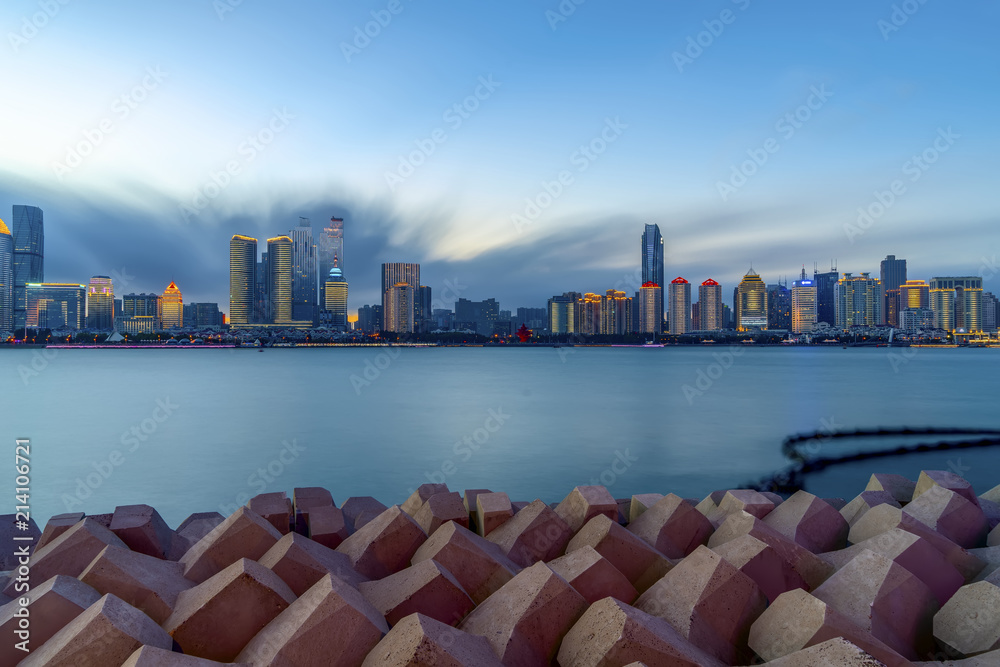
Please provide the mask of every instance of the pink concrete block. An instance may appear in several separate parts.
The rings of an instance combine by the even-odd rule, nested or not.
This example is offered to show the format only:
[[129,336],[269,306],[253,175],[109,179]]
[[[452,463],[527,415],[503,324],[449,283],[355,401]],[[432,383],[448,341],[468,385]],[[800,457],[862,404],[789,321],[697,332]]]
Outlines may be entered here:
[[500,492],[498,493],[482,493],[477,495],[476,503],[476,524],[480,535],[484,537],[511,518],[514,514],[511,502],[507,494]]
[[183,566],[178,563],[163,560],[134,551],[108,545],[80,575],[79,580],[89,585],[102,595],[110,593],[145,613],[158,623],[162,623],[172,612],[180,593],[192,587],[193,583],[183,577]]
[[205,512],[203,513],[194,513],[188,516],[178,527],[174,532],[189,541],[191,545],[197,542],[217,526],[226,520],[219,512]]
[[294,527],[296,532],[307,536],[307,523],[306,516],[311,509],[317,507],[334,507],[335,503],[329,490],[319,487],[298,487],[293,490]]
[[982,581],[962,587],[940,610],[933,618],[933,633],[939,643],[960,655],[975,656],[992,651],[1000,650],[1000,587],[988,581]]
[[964,548],[973,548],[985,546],[988,529],[986,518],[978,503],[969,501],[965,496],[939,485],[932,485],[917,496],[903,508],[903,513],[910,516]]
[[423,484],[414,491],[401,507],[401,510],[413,517],[422,505],[432,496],[441,493],[450,493],[446,484]]
[[785,592],[796,589],[808,589],[808,584],[786,559],[781,557],[774,548],[750,535],[744,535],[712,548],[715,552],[755,582],[770,602]]
[[20,663],[20,667],[81,667],[87,665],[120,665],[136,650],[144,645],[170,650],[172,644],[170,637],[155,622],[143,613],[111,594],[104,596],[71,621],[43,645],[35,649]]
[[427,499],[417,511],[414,518],[427,535],[433,534],[443,523],[451,521],[467,528],[469,527],[469,515],[460,496],[457,492],[436,494]]
[[604,486],[579,486],[574,488],[554,510],[569,526],[573,533],[577,532],[588,521],[595,516],[602,514],[617,522],[618,518],[618,504]]
[[131,505],[116,507],[109,529],[118,536],[131,550],[158,558],[165,558],[168,554],[173,536],[173,532],[155,509],[148,505]]
[[410,515],[403,512],[399,506],[393,506],[365,525],[338,546],[337,550],[350,558],[353,567],[357,572],[370,579],[377,580],[404,569],[418,548],[426,539],[426,535]]
[[852,500],[840,510],[841,514],[851,527],[869,510],[874,507],[883,504],[887,504],[894,507],[902,507],[888,491],[864,491]]
[[385,620],[359,592],[332,575],[326,575],[272,620],[248,642],[236,659],[252,665],[283,665],[303,667],[353,667],[361,664],[367,654],[373,650],[388,630]]
[[218,667],[225,664],[229,667],[250,667],[249,663],[225,663],[189,656],[171,651],[149,646],[143,646],[132,654],[122,667]]
[[482,534],[478,527],[477,518],[477,499],[480,494],[493,493],[488,489],[466,489],[463,498],[463,505],[469,516],[470,522],[468,528],[474,532]]
[[487,641],[482,637],[469,634],[421,614],[413,614],[400,620],[367,656],[362,667],[415,667],[419,665],[442,667],[502,667],[503,663],[499,661]]
[[391,627],[403,618],[412,614],[419,613],[438,621],[456,626],[476,605],[464,590],[458,581],[449,571],[433,560],[426,560],[380,580],[362,583],[358,587],[360,591],[385,618]]
[[196,583],[201,583],[243,558],[258,559],[280,539],[281,535],[274,526],[245,506],[239,508],[222,523],[217,526],[188,550],[179,561],[184,567],[184,576]]
[[1000,546],[1000,525],[991,531],[988,535],[987,540],[987,546],[991,547]]
[[292,502],[288,498],[286,492],[278,492],[258,494],[248,501],[247,507],[273,525],[280,534],[287,534],[291,529],[293,518]]
[[113,513],[107,513],[103,514],[87,515],[85,518],[89,518],[110,530],[110,527],[113,520]]
[[838,510],[817,497],[804,491],[799,491],[763,518],[763,522],[815,554],[844,548],[847,543],[850,526]]
[[[85,517],[83,512],[58,514],[50,518],[37,542],[34,547],[35,550],[39,550]],[[3,567],[3,569],[13,569],[9,567]]]
[[1000,525],[1000,504],[984,498],[979,498],[979,504],[987,521],[988,528],[991,532],[998,525]]
[[347,499],[343,504],[341,508],[343,510],[350,532],[357,531],[368,522],[389,508],[374,498],[369,496],[365,497],[352,497]]
[[922,471],[917,480],[911,501],[915,499],[934,486],[938,486],[956,493],[975,505],[979,504],[978,499],[970,483],[958,475],[949,471]]
[[506,665],[549,665],[555,656],[562,638],[587,608],[587,604],[583,597],[544,563],[537,563],[521,572],[469,614],[458,628],[464,632],[485,637],[497,657]]
[[[488,534],[486,538],[500,547],[507,557],[522,567],[527,567],[539,561],[549,561],[563,554],[566,545],[572,535],[570,528],[553,510],[540,500],[536,500],[511,518]],[[480,496],[479,501],[483,501],[484,496]]]
[[303,514],[307,525],[307,534],[310,539],[331,549],[336,549],[343,541],[349,537],[349,532],[343,510],[330,505],[313,507]]
[[232,662],[250,640],[297,598],[289,587],[272,571],[254,561],[243,558],[200,584],[180,594],[173,613],[162,625],[186,654],[223,662]]
[[796,652],[767,663],[773,667],[815,667],[819,666],[842,667],[882,667],[883,663],[878,660],[862,649],[843,638],[838,637]]
[[707,516],[714,526],[718,526],[728,515],[741,511],[745,511],[762,520],[776,507],[775,503],[760,493],[752,490],[737,489],[727,491],[718,504],[716,511],[712,512]]
[[628,517],[629,522],[633,521],[650,507],[654,505],[663,498],[663,494],[653,493],[637,494],[632,496],[630,506]]
[[591,547],[585,546],[549,562],[548,566],[578,591],[589,604],[610,596],[628,604],[632,603],[638,595],[637,591],[623,574]]
[[609,597],[593,603],[573,626],[562,641],[558,654],[558,664],[576,667],[604,667],[612,665],[638,664],[701,667],[720,667],[725,664],[691,643],[666,621]]
[[751,660],[752,655],[747,643],[751,625],[765,609],[767,600],[755,582],[720,556],[704,546],[700,546],[636,600],[635,607],[667,621],[690,642],[727,664],[745,664]]
[[706,543],[714,529],[710,521],[699,511],[674,494],[669,494],[647,510],[627,526],[628,530],[668,557],[673,558],[681,558],[693,552],[697,547]]
[[902,476],[894,474],[873,474],[865,490],[872,491],[888,491],[900,505],[904,505],[912,499],[916,484],[912,481]]
[[454,522],[448,522],[436,530],[416,551],[411,562],[415,565],[431,559],[439,563],[451,573],[476,604],[480,603],[509,581],[521,568],[507,557],[496,545]]
[[368,579],[354,570],[347,556],[322,545],[297,533],[290,533],[284,536],[261,557],[258,562],[274,572],[287,584],[296,595],[301,595],[329,573],[355,588]]
[[[0,645],[0,665],[14,665],[26,657],[26,653],[15,645],[28,639],[27,648],[33,651],[40,647],[60,630],[100,599],[101,595],[91,587],[75,578],[63,575],[57,575],[19,595],[28,600],[28,629],[21,629],[20,624],[24,617],[16,615],[23,609],[17,598],[0,607],[0,637],[4,638]],[[17,634],[24,631],[24,635]]]
[[639,593],[644,592],[672,568],[672,563],[664,556],[628,530],[602,515],[598,515],[589,521],[567,544],[566,553],[570,554],[586,547],[591,547],[623,574]]

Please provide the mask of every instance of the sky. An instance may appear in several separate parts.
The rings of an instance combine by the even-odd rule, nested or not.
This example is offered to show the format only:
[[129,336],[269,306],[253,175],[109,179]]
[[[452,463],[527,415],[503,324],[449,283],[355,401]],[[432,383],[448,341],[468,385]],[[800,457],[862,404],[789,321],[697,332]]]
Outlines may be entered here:
[[460,3],[417,0],[276,3],[259,0],[176,0],[170,3],[61,0],[10,1],[0,6],[0,67],[6,92],[0,107],[0,217],[8,221],[12,204],[34,204],[45,211],[45,280],[85,282],[93,275],[113,275],[117,293],[162,291],[173,279],[189,302],[215,302],[228,311],[228,241],[234,233],[266,238],[285,234],[304,216],[318,229],[332,216],[345,218],[344,272],[350,283],[350,309],[379,301],[381,262],[418,262],[440,308],[459,298],[498,298],[502,308],[541,307],[554,293],[636,289],[643,224],[658,224],[664,236],[667,278],[717,279],[727,292],[751,266],[769,283],[796,277],[802,267],[876,273],[887,253],[908,260],[910,278],[983,274],[987,289],[1000,290],[997,177],[1000,52],[994,43],[1000,5],[973,0],[847,0],[836,3],[742,0],[684,3],[557,0]]

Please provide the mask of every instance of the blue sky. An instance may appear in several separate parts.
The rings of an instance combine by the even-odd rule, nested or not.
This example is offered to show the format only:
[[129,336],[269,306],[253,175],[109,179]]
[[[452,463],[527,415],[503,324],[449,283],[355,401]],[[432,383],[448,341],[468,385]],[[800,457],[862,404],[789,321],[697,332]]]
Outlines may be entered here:
[[[118,291],[160,291],[174,279],[190,301],[215,301],[228,308],[228,237],[237,232],[264,238],[284,233],[305,215],[318,227],[332,215],[346,218],[345,272],[351,284],[351,308],[378,301],[378,265],[384,261],[419,261],[424,282],[438,293],[500,300],[502,307],[538,306],[562,291],[602,291],[630,280],[638,266],[642,224],[659,223],[667,244],[667,273],[699,282],[712,276],[729,289],[751,264],[769,282],[836,259],[841,271],[878,271],[878,260],[890,253],[908,259],[911,278],[985,273],[988,288],[998,289],[996,172],[999,52],[991,33],[1000,15],[996,3],[964,1],[799,3],[752,0],[681,3],[604,1],[439,3],[411,0],[340,3],[186,0],[169,3],[6,2],[0,10],[0,65],[7,94],[0,108],[0,217],[8,218],[11,204],[36,204],[46,211],[46,279],[79,281],[114,272],[126,277]],[[858,207],[878,214],[858,225]]]

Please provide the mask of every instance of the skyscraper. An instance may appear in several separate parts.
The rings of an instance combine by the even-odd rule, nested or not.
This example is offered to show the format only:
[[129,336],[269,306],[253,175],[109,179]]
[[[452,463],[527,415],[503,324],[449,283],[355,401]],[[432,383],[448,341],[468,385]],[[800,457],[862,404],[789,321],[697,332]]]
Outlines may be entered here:
[[840,277],[836,268],[832,268],[829,272],[820,273],[814,272],[813,280],[816,284],[817,292],[817,322],[824,322],[831,326],[836,325],[836,310],[835,287],[838,282]]
[[792,300],[791,311],[792,321],[791,331],[797,334],[813,332],[817,322],[817,288],[814,280],[806,278],[805,269],[803,268],[800,279],[793,282],[791,296]]
[[415,312],[415,306],[414,302],[416,290],[420,285],[420,265],[416,263],[382,263],[382,309],[385,327],[385,331],[399,331],[395,329],[389,329],[390,318],[389,320],[390,306],[387,300],[387,295],[389,290],[400,283],[404,283],[410,286],[415,293],[409,296],[406,302],[411,312],[404,315],[393,312],[397,319],[392,326],[396,326],[399,322],[410,322],[408,332],[412,332]]
[[86,286],[79,284],[45,283],[29,283],[26,287],[26,326],[34,328],[46,328],[53,329],[64,328],[76,330],[86,324]]
[[[665,284],[664,267],[664,248],[661,234],[657,224],[646,224],[641,243],[642,261],[642,284],[651,282],[662,288]],[[661,290],[661,297],[660,314],[664,313],[664,302],[665,296]]]
[[929,308],[929,286],[927,282],[923,280],[907,280],[904,284],[900,286],[900,311],[908,309],[914,309]]
[[982,324],[983,296],[982,276],[965,276],[963,277],[936,277],[931,279],[929,287],[931,307],[934,313],[934,326],[950,332],[967,333],[977,333],[983,331]]
[[602,298],[601,309],[601,333],[611,335],[620,335],[631,333],[635,328],[632,319],[632,309],[631,298],[627,297],[626,292],[612,289],[608,289]]
[[0,219],[0,334],[14,331],[14,247],[13,236],[4,222]]
[[240,235],[234,235],[231,240],[230,247],[230,294],[229,317],[231,326],[245,326],[254,321],[255,294],[257,283],[256,275],[257,261],[257,239]]
[[164,292],[161,297],[161,325],[163,329],[180,328],[184,326],[183,310],[183,299],[182,294],[174,282],[172,280]]
[[[893,255],[888,255],[880,264],[880,279],[882,294],[881,323],[895,326],[899,325],[898,317],[899,295],[898,289],[907,281],[907,265],[905,259],[898,259]],[[890,307],[890,300],[892,296],[896,298],[895,308]]]
[[87,328],[95,330],[111,330],[114,326],[114,296],[112,279],[107,276],[93,276],[87,288],[86,306],[87,310]]
[[322,279],[320,286],[320,303],[325,305],[325,282],[334,264],[334,258],[338,259],[337,264],[343,273],[345,267],[344,242],[344,220],[336,217],[331,217],[330,222],[319,235],[317,242],[317,252],[319,267],[319,274]]
[[668,318],[670,335],[683,335],[691,330],[691,287],[689,282],[682,277],[678,277],[671,282],[669,289],[669,309]]
[[783,284],[780,280],[778,284],[767,285],[768,329],[774,329],[790,331],[792,324],[792,304],[791,293],[787,286],[787,282]]
[[577,300],[581,295],[577,293],[565,293],[560,296],[554,296],[548,300],[547,312],[549,333],[556,334],[576,333],[576,308]]
[[854,276],[848,271],[837,284],[835,292],[837,308],[836,317],[836,326],[841,329],[846,329],[852,326],[877,326],[881,321],[882,292],[879,280],[871,278],[869,273],[864,272],[859,276]]
[[339,331],[347,331],[348,282],[342,272],[335,257],[334,262],[324,283],[324,288],[323,292],[325,296],[324,308],[329,314],[331,327]]
[[719,283],[712,279],[708,279],[699,286],[699,326],[701,330],[712,331],[720,330],[724,327],[723,318],[723,308],[721,287]]
[[289,235],[293,242],[292,265],[292,319],[299,321],[310,321],[314,319],[317,301],[317,273],[318,269],[316,249],[316,245],[313,238],[311,224],[307,218],[299,218],[299,225],[291,230]]
[[287,236],[280,236],[268,239],[268,286],[270,322],[277,324],[289,324],[293,319],[292,295],[293,285],[293,240]]
[[989,292],[984,292],[983,297],[983,331],[994,333],[998,332],[998,315],[1000,315],[1000,302],[995,295]]
[[270,308],[269,285],[270,275],[268,257],[268,252],[264,250],[261,254],[261,260],[257,263],[256,276],[254,322],[259,323],[266,323],[271,321]]
[[14,329],[22,328],[25,324],[27,304],[26,299],[26,283],[42,283],[44,279],[44,242],[43,211],[38,207],[22,205],[13,205],[14,280]]
[[639,333],[660,334],[662,327],[663,318],[662,307],[663,303],[662,288],[659,284],[651,281],[644,283],[640,289],[639,306]]
[[595,335],[601,333],[601,297],[595,293],[585,293],[577,302],[576,314],[578,319],[576,326],[576,332],[585,335]]
[[385,322],[384,327],[386,331],[401,333],[413,333],[413,319],[414,307],[413,303],[414,295],[414,288],[406,282],[400,282],[389,287],[383,296],[384,302],[383,310]]
[[432,319],[433,315],[433,305],[432,290],[431,286],[421,285],[415,289],[414,318],[414,330],[422,333],[430,331],[434,328]]
[[737,330],[744,331],[768,329],[768,296],[766,286],[759,276],[751,267],[738,286],[736,296],[735,313]]

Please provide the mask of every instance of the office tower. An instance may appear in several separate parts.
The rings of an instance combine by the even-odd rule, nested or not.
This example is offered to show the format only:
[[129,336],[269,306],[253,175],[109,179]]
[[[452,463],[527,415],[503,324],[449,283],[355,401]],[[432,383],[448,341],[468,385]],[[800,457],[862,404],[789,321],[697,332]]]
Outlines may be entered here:
[[929,308],[929,286],[927,282],[923,280],[907,280],[904,284],[900,286],[900,312],[906,309],[922,309]]
[[671,282],[669,289],[669,333],[673,335],[683,335],[691,330],[691,287],[689,282],[682,277],[678,277]]
[[[907,265],[905,259],[898,259],[893,255],[889,255],[880,263],[880,282],[882,290],[881,323],[898,327],[898,300],[897,308],[891,308],[889,301],[891,291],[898,290],[907,280]],[[893,295],[898,299],[898,291]]]
[[796,334],[809,333],[815,329],[817,322],[817,288],[814,280],[806,278],[805,269],[803,268],[800,279],[793,282],[791,297],[792,302],[791,307],[791,331]]
[[325,298],[323,306],[329,317],[331,327],[338,331],[347,331],[348,282],[341,271],[336,257],[325,281],[323,291]]
[[136,294],[132,293],[122,296],[122,315],[121,320],[116,320],[116,331],[132,334],[153,332],[161,329],[160,316],[161,318],[160,295],[149,293]]
[[751,267],[737,287],[735,308],[736,322],[737,329],[741,331],[762,330],[768,328],[768,294],[766,286],[759,276]]
[[984,332],[996,333],[998,330],[998,315],[1000,315],[1000,302],[995,295],[989,292],[984,292],[982,301],[983,309],[982,328]]
[[734,324],[733,311],[728,305],[724,304],[722,306],[722,323],[723,329],[729,330],[734,328]]
[[[382,263],[382,279],[381,283],[382,293],[382,311],[385,319],[384,326],[386,331],[395,331],[388,328],[389,321],[388,316],[390,309],[387,297],[389,289],[401,283],[405,283],[410,286],[414,293],[407,302],[411,311],[415,311],[414,299],[416,295],[416,290],[420,285],[420,265],[416,263]],[[402,319],[411,322],[409,332],[413,331],[412,323],[414,319],[415,312],[411,312]]]
[[[547,313],[549,333],[556,334],[576,333],[576,304],[581,295],[573,292],[567,292],[560,296],[554,296],[548,300]],[[456,311],[456,328],[458,325],[458,315]]]
[[836,326],[836,310],[835,287],[841,277],[835,267],[828,272],[820,273],[815,271],[813,279],[816,285],[817,293],[817,323],[825,323],[831,326]]
[[[203,327],[215,327],[222,326],[223,322],[223,315],[219,308],[217,303],[191,303],[190,308],[191,317],[190,320],[185,316],[184,321],[188,323],[188,326]],[[186,304],[185,308],[189,307]]]
[[14,247],[14,329],[24,328],[26,320],[26,283],[44,283],[44,231],[42,210],[36,206],[14,205],[12,231]]
[[777,284],[767,285],[768,321],[768,329],[785,330],[790,332],[792,324],[792,316],[791,312],[792,306],[791,292],[787,286],[787,282],[783,283],[779,280]]
[[235,235],[231,238],[230,247],[230,298],[229,311],[230,325],[235,326],[245,326],[255,321],[254,315],[256,298],[257,282],[256,270],[257,266],[257,239],[247,236]]
[[287,236],[280,236],[268,239],[268,298],[269,322],[276,324],[290,324],[293,319],[292,295],[293,285],[293,240]]
[[336,217],[331,217],[329,224],[323,228],[317,239],[317,254],[319,266],[319,274],[321,278],[320,291],[320,303],[325,305],[325,281],[334,265],[334,258],[342,273],[345,267],[344,258],[344,220]]
[[311,224],[307,218],[300,218],[298,226],[289,231],[289,236],[292,240],[292,319],[298,321],[312,321],[315,316],[317,300],[317,275],[318,269],[316,249],[316,245],[313,238]]
[[26,326],[41,329],[79,329],[86,324],[86,286],[81,284],[49,283],[27,283],[26,288]]
[[601,307],[601,333],[609,335],[624,335],[633,331],[631,298],[627,297],[626,292],[612,289],[608,289],[602,298]]
[[720,284],[712,279],[708,279],[699,286],[699,330],[716,331],[724,328],[723,315],[723,305],[721,297],[722,293]]
[[13,236],[4,222],[0,219],[0,334],[14,331],[14,245]]
[[663,302],[662,287],[657,283],[650,281],[644,283],[640,289],[639,304],[639,333],[657,334],[661,332],[663,319],[662,306]]
[[537,308],[519,307],[516,311],[516,316],[515,320],[518,327],[523,324],[532,330],[541,330],[546,328],[547,308]]
[[421,285],[415,289],[415,300],[414,325],[415,331],[422,333],[429,331],[433,328],[432,317],[432,287]]
[[87,290],[86,307],[87,311],[86,328],[99,331],[110,330],[114,327],[114,296],[112,279],[107,276],[93,276],[90,281]]
[[982,276],[965,276],[963,277],[936,277],[931,279],[929,286],[930,306],[934,313],[935,327],[957,333],[977,333],[982,331],[982,319],[983,299]]
[[385,331],[400,333],[412,333],[414,325],[413,319],[414,309],[413,303],[415,291],[412,285],[405,282],[399,282],[389,288],[383,298],[385,304],[383,310],[385,321]]
[[161,306],[161,325],[163,329],[180,328],[184,327],[183,306],[183,299],[182,294],[174,282],[172,280],[162,295],[160,300]]
[[[642,284],[651,282],[661,287],[665,285],[664,262],[664,249],[663,240],[658,225],[654,224],[646,224],[641,243],[642,249]],[[666,297],[661,290],[660,294],[662,302],[660,308],[661,315],[663,313]]]
[[869,273],[863,272],[859,277],[848,272],[843,274],[842,278],[836,285],[836,326],[841,329],[846,329],[852,326],[865,326],[870,327],[879,325],[882,320],[881,316],[882,294],[881,285],[878,279],[871,278]]
[[691,319],[692,331],[700,331],[701,327],[700,304],[696,302],[691,305]]
[[266,323],[271,321],[270,308],[269,285],[270,275],[269,270],[268,251],[261,252],[261,259],[256,266],[256,282],[255,295],[254,318],[254,323]]
[[455,314],[456,328],[471,330],[481,335],[492,336],[496,325],[499,320],[499,303],[492,298],[477,302],[462,298],[459,298],[455,305]]

